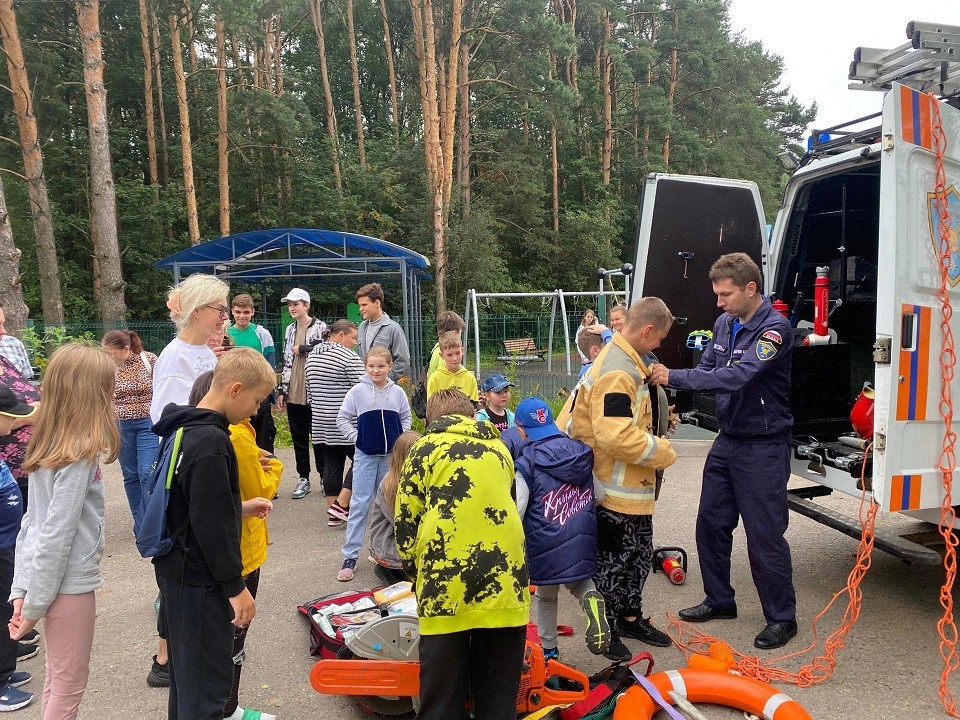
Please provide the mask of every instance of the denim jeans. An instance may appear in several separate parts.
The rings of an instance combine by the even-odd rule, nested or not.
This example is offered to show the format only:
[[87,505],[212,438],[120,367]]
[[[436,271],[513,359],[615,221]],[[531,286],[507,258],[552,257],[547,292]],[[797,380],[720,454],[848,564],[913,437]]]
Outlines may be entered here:
[[367,524],[368,513],[380,482],[388,470],[390,455],[368,455],[356,448],[353,461],[353,485],[345,541],[342,552],[345,559],[357,559],[363,542]]
[[159,451],[159,438],[151,431],[152,422],[149,416],[144,418],[119,421],[121,440],[121,449],[118,457],[123,476],[124,486],[134,523],[134,532],[139,527],[143,489],[148,480]]

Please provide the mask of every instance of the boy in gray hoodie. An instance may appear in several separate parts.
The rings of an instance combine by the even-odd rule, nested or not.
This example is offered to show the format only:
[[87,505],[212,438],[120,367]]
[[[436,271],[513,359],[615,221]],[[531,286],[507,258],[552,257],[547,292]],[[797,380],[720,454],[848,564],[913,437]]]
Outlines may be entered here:
[[379,283],[370,283],[359,288],[355,294],[363,320],[359,326],[357,339],[359,354],[363,359],[371,347],[378,345],[386,347],[391,352],[393,364],[389,376],[395,382],[406,373],[409,366],[410,356],[407,340],[402,328],[383,311],[384,293]]

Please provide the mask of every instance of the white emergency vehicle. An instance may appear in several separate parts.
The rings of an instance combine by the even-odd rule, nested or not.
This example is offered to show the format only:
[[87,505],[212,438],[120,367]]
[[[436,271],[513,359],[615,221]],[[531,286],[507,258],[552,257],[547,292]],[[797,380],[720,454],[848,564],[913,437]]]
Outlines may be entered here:
[[[906,44],[891,50],[859,48],[850,70],[851,88],[885,91],[880,126],[861,129],[868,117],[814,133],[814,142],[787,184],[769,242],[757,185],[747,181],[659,174],[647,177],[638,229],[633,296],[662,296],[679,320],[658,354],[668,367],[692,367],[698,358],[699,330],[711,328],[719,311],[706,273],[719,255],[740,250],[755,258],[765,273],[765,294],[783,302],[796,328],[791,404],[794,417],[793,472],[813,483],[791,491],[791,508],[859,538],[859,522],[822,506],[816,499],[834,491],[860,496],[862,484],[881,510],[938,524],[945,492],[938,465],[946,427],[942,414],[941,355],[943,346],[940,257],[945,257],[947,294],[955,312],[949,328],[960,341],[960,121],[960,27],[911,22]],[[911,562],[940,563],[940,554],[921,544],[878,531],[876,546]],[[856,436],[849,421],[852,406],[867,381],[875,388],[871,446]],[[817,272],[828,278],[829,333],[824,338],[813,329]],[[716,429],[712,398],[694,395],[685,415],[686,421]],[[946,239],[941,238],[937,193],[937,144],[942,148],[943,194],[950,222]],[[955,373],[950,389],[957,409],[952,428],[960,433],[960,381]]]

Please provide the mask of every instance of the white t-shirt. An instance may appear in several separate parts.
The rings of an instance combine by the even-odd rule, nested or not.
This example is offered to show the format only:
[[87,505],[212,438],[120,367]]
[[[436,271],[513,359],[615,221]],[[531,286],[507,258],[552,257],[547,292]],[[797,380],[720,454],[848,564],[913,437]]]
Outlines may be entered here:
[[187,343],[175,337],[164,349],[156,361],[153,371],[153,396],[150,409],[151,420],[155,423],[159,420],[163,409],[168,403],[187,404],[194,383],[197,377],[215,368],[217,357],[206,344],[195,346]]

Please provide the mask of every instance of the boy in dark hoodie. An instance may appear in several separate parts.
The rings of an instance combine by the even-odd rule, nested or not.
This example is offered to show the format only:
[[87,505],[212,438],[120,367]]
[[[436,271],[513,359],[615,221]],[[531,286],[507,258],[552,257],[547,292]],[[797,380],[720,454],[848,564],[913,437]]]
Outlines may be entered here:
[[537,587],[533,602],[533,613],[545,658],[559,658],[557,643],[557,604],[560,585],[564,585],[578,600],[586,615],[585,641],[592,654],[603,654],[608,648],[611,636],[604,600],[592,581],[597,567],[597,529],[593,485],[593,451],[589,446],[562,433],[555,423],[551,409],[541,398],[530,397],[521,401],[516,410],[516,427],[502,433],[501,437],[513,456],[516,470],[516,492],[518,509],[522,518],[526,541],[526,554],[531,583]]
[[167,532],[180,535],[169,553],[152,559],[163,600],[169,647],[170,690],[167,713],[170,720],[222,720],[233,679],[232,652],[235,626],[247,627],[257,613],[254,601],[243,581],[240,549],[241,513],[265,516],[271,503],[261,497],[241,507],[237,462],[229,436],[229,425],[255,414],[260,403],[273,390],[275,375],[263,356],[248,348],[236,348],[218,361],[210,390],[196,407],[168,405],[153,430],[161,437],[186,427],[167,509]]

